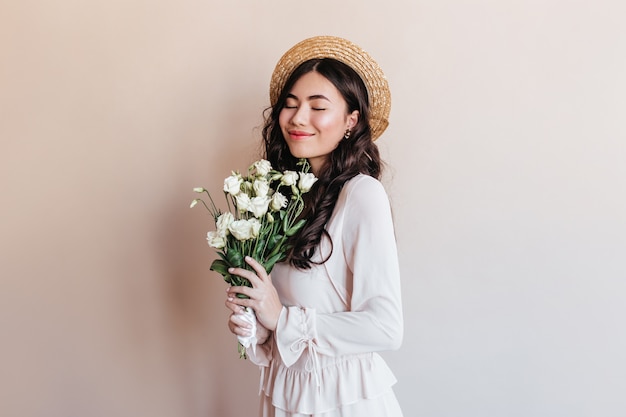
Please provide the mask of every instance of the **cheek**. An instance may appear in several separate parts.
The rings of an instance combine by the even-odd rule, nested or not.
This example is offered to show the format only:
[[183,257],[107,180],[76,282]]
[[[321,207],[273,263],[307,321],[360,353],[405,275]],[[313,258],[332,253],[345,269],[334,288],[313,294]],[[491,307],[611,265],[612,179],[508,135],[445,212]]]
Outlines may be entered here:
[[321,114],[315,118],[314,123],[318,130],[323,130],[329,132],[335,131],[339,131],[343,132],[345,121],[341,117],[337,117],[337,115],[325,114]]
[[283,128],[285,125],[288,119],[288,118],[284,109],[279,113],[278,121],[281,128]]

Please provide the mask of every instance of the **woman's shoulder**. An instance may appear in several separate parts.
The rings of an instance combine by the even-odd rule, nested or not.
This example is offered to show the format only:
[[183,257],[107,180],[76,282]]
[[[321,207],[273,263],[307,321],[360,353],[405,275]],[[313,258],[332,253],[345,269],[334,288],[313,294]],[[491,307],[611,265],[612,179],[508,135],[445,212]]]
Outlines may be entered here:
[[343,207],[349,211],[360,212],[364,210],[377,211],[386,208],[389,204],[389,199],[383,184],[377,179],[365,174],[359,174],[345,183],[338,201],[338,206]]
[[348,195],[363,196],[381,195],[386,197],[386,192],[382,183],[377,179],[365,174],[359,174],[346,182],[344,186],[344,193]]

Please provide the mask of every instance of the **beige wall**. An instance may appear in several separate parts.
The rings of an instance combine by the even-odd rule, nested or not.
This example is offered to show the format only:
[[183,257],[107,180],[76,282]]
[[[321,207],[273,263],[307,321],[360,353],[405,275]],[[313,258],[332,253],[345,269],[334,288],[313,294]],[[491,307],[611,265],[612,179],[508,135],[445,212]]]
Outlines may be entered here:
[[390,128],[379,142],[391,168],[387,180],[397,222],[407,322],[404,348],[386,355],[399,380],[396,390],[407,417],[424,416],[623,416],[626,409],[625,259],[626,241],[626,44],[623,2],[421,0],[380,2],[322,0],[312,3],[289,1],[25,1],[9,0],[0,4],[0,338],[0,416],[70,416],[237,417],[256,413],[258,370],[236,357],[235,343],[224,325],[227,314],[222,304],[224,285],[208,268],[212,253],[203,241],[210,222],[204,211],[188,209],[194,186],[204,185],[216,192],[229,169],[245,166],[256,155],[261,111],[267,104],[267,84],[275,61],[295,42],[314,34],[344,35],[367,48],[387,72],[394,98]]

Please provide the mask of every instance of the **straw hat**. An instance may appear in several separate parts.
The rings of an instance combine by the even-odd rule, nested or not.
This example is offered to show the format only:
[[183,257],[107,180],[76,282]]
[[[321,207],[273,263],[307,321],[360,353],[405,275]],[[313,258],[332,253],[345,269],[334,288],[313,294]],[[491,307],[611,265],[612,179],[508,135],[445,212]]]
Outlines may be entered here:
[[302,63],[311,59],[324,58],[332,58],[342,62],[354,69],[361,77],[368,91],[370,108],[370,124],[373,140],[377,139],[388,126],[388,117],[390,112],[391,98],[388,83],[380,67],[368,53],[353,43],[345,39],[331,36],[318,36],[301,41],[286,52],[278,62],[273,73],[270,84],[270,102],[274,106],[287,80],[294,70]]

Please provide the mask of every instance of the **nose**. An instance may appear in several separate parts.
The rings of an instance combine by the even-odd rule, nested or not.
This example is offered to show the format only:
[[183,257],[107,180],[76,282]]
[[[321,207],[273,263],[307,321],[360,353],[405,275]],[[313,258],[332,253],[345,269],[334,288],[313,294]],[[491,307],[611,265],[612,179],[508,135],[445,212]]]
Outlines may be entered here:
[[306,124],[307,116],[307,112],[305,108],[305,106],[298,106],[293,113],[291,118],[290,120],[292,124],[297,126],[301,126]]

